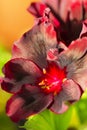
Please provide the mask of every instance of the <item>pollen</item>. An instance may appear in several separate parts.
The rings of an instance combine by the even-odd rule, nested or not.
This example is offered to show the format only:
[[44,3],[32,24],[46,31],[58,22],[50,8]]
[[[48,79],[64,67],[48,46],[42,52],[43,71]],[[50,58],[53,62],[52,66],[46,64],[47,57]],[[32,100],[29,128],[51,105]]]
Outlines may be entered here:
[[45,83],[43,79],[38,85],[43,86],[41,85],[45,85]]
[[43,68],[43,75],[40,79],[39,81],[40,81],[38,84],[38,85],[42,90],[44,92],[49,93],[53,93],[55,95],[59,93],[62,89],[62,83],[66,81],[66,77],[65,70],[61,69],[57,66],[58,65],[53,62],[53,64],[49,64],[48,68],[44,69],[46,68]]
[[46,70],[47,69],[43,68],[43,74],[46,74]]
[[64,83],[67,79],[68,78],[65,78],[61,81]]

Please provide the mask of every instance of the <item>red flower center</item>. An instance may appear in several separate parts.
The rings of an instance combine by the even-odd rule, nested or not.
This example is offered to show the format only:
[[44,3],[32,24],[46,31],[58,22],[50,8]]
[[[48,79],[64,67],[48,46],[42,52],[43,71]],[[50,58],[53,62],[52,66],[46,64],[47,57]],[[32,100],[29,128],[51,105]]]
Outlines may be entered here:
[[66,77],[65,70],[63,69],[61,69],[54,63],[50,64],[49,64],[47,69],[43,69],[43,76],[40,80],[39,84],[38,85],[42,88],[40,89],[44,89],[42,90],[47,93],[52,93],[50,92],[54,93],[54,95],[60,92],[62,88],[62,83],[65,81]]

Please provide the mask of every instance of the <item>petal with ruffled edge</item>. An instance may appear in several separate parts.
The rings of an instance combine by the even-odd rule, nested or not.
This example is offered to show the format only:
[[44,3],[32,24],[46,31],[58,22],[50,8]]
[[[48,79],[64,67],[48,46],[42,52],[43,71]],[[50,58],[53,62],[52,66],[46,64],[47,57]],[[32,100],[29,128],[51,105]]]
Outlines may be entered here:
[[60,67],[63,68],[66,66],[67,66],[73,62],[75,62],[81,58],[82,57],[83,57],[87,50],[87,38],[85,37],[81,39],[80,38],[75,41],[72,41],[70,45],[67,50],[66,50],[61,53],[60,54],[58,57],[58,62]]
[[77,83],[79,84],[83,91],[85,91],[87,87],[87,50],[86,53],[78,60],[74,62],[67,66],[67,77],[72,79]]
[[[40,17],[43,16],[45,10],[49,6],[49,7],[52,7],[48,4],[48,2],[47,2],[47,5],[45,3],[40,3],[40,2],[33,2],[33,3],[31,3],[31,5],[27,8],[28,12],[29,12],[34,15],[35,17]],[[55,27],[59,27],[60,24],[59,24],[59,22],[56,17],[55,17],[53,12],[54,12],[53,9],[51,8],[52,10],[51,10],[52,12],[50,12],[50,14],[49,14],[49,18]],[[52,0],[49,2],[52,3],[52,6],[54,4],[54,6],[57,5],[58,2],[57,1],[54,1]],[[56,3],[57,2],[57,3]],[[55,3],[55,4],[54,3]],[[58,8],[57,9],[58,9]]]
[[38,68],[38,66],[31,61],[26,59],[20,58],[15,58],[17,59],[13,59],[7,62],[4,67],[3,70],[4,75],[5,73],[5,78],[3,78],[3,81],[1,85],[3,87],[1,88],[9,92],[13,92],[14,93],[20,90],[23,84],[29,83],[30,84],[34,84],[38,77],[40,77],[42,75],[42,71]]
[[40,21],[42,20],[42,21],[38,26],[38,24],[34,26],[31,30],[25,33],[18,41],[14,43],[13,50],[13,54],[12,58],[21,58],[30,59],[37,64],[38,64],[39,67],[44,68],[47,66],[47,60],[46,62],[47,55],[47,51],[52,48],[55,48],[57,44],[56,31],[55,33],[54,28],[53,26],[47,17],[48,16],[45,16],[41,18]]
[[50,105],[53,100],[53,96],[51,94],[47,95],[47,94],[41,92],[39,88],[34,86],[27,85],[23,87],[21,91],[21,92],[18,93],[11,97],[11,99],[7,102],[6,111],[7,115],[15,122],[17,122],[21,120],[26,118],[31,115],[36,114],[39,112],[43,111],[45,109]]
[[87,38],[85,37],[81,38],[83,39],[79,39],[77,40],[72,42],[68,49],[59,55],[59,61],[58,59],[59,66],[63,68],[64,67],[66,67],[67,78],[72,79],[79,84],[83,91],[86,89],[87,85],[87,77],[86,79],[87,75]]
[[65,112],[68,108],[69,107],[65,104],[64,103],[64,102],[69,101],[74,102],[80,99],[81,93],[80,87],[72,80],[66,80],[62,85],[62,89],[60,93],[59,94],[55,96],[54,100],[54,104],[49,108],[56,113],[61,113]]
[[32,14],[37,17],[41,17],[43,14],[46,7],[46,5],[42,3],[38,2],[32,2],[31,4],[27,9],[27,11],[31,13]]

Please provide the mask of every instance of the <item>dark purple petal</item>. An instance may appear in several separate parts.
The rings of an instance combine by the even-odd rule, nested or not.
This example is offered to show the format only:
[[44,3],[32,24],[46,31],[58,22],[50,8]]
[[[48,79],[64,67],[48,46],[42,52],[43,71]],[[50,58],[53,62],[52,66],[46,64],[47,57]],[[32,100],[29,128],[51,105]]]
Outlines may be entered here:
[[42,111],[47,108],[50,104],[52,102],[53,98],[51,94],[48,95],[44,93],[42,93],[38,87],[26,85],[26,86],[23,87],[21,91],[21,92],[18,93],[11,97],[11,99],[7,102],[6,111],[7,115],[15,122],[17,122],[23,119],[27,118],[27,117]]
[[21,39],[16,42],[15,43],[13,47],[13,57],[11,58],[21,58],[30,59],[32,60],[42,68],[45,68],[47,65],[47,60],[46,62],[47,55],[47,51],[52,48],[55,48],[57,44],[56,31],[55,33],[54,28],[50,21],[49,21],[47,17],[44,17],[39,20],[41,21],[42,19],[42,21],[38,26],[38,24],[36,25],[29,31],[24,34]]
[[33,84],[38,80],[36,79],[42,75],[42,74],[41,70],[38,68],[39,67],[35,65],[32,61],[21,58],[15,58],[17,59],[13,59],[6,63],[3,69],[3,73],[5,74],[5,78],[3,78],[3,81],[1,85],[3,89],[9,92],[13,92],[14,93],[18,91],[19,91],[23,84],[30,83],[28,84]]
[[67,80],[63,83],[61,92],[57,95],[56,95],[54,99],[54,103],[51,107],[50,109],[56,113],[62,113],[66,111],[68,107],[64,104],[64,102],[71,101],[73,102],[79,100],[81,95],[81,92],[79,86],[72,80]]

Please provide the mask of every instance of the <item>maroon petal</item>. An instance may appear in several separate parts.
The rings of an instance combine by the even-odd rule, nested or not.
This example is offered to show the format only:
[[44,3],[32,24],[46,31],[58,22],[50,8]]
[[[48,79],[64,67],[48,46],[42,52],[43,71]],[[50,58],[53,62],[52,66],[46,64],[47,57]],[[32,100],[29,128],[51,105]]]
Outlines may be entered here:
[[24,87],[20,93],[18,93],[11,97],[11,98],[7,103],[6,112],[9,117],[15,122],[17,122],[28,117],[29,116],[37,113],[44,110],[45,109],[49,106],[53,99],[52,95],[51,94],[47,95],[46,94],[41,92],[40,89],[34,86],[31,86],[28,85],[24,86]]
[[64,51],[61,53],[60,54],[58,57],[58,62],[61,68],[62,66],[62,68],[72,63],[73,62],[77,61],[78,60],[82,57],[83,57],[87,50],[87,38],[85,37],[81,39],[77,39],[76,41],[72,41],[72,42],[68,48],[68,49]]
[[66,106],[63,101],[57,96],[55,96],[54,101],[54,102],[50,108],[51,111],[57,114],[60,114],[65,112],[65,110],[66,112],[68,108],[67,104]]
[[28,8],[27,10],[32,14],[37,17],[41,17],[42,16],[44,11],[46,7],[46,5],[42,3],[38,2],[35,2],[31,3],[31,4]]
[[9,92],[12,92],[16,93],[15,92],[19,91],[23,84],[29,83],[30,84],[34,84],[38,77],[40,77],[42,73],[41,71],[32,61],[21,58],[15,58],[17,59],[13,59],[6,63],[3,69],[3,73],[5,74],[5,79],[4,77],[3,81],[1,85],[3,89]]
[[79,86],[72,80],[66,80],[63,84],[61,92],[56,96],[55,95],[54,103],[51,107],[50,109],[56,113],[61,113],[66,111],[68,107],[63,103],[67,101],[72,101],[72,102],[76,101],[80,99],[81,93]]
[[59,66],[63,68],[64,67],[66,67],[67,78],[72,79],[78,84],[79,84],[83,91],[86,89],[87,85],[87,77],[86,79],[87,75],[87,38],[85,37],[81,38],[83,39],[79,39],[77,40],[72,42],[68,49],[60,54],[58,58],[58,60]]
[[56,33],[54,30],[54,28],[50,21],[49,21],[47,17],[44,17],[39,20],[41,21],[42,19],[42,21],[39,25],[35,25],[32,29],[24,34],[21,39],[16,42],[13,47],[13,57],[11,58],[21,58],[30,59],[32,60],[42,68],[45,68],[47,65],[46,56],[47,58],[47,51],[52,48],[55,48],[57,44]]
[[67,71],[67,77],[72,79],[77,83],[79,84],[83,91],[85,91],[87,87],[87,51],[80,59],[74,62],[69,65],[68,64]]
[[69,79],[70,80],[66,80],[62,85],[62,89],[63,89],[60,95],[61,96],[63,101],[75,101],[79,100],[81,95],[81,91],[79,85],[74,82],[73,80]]

